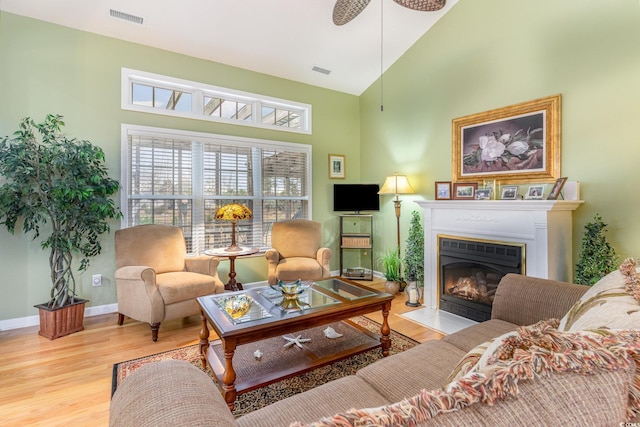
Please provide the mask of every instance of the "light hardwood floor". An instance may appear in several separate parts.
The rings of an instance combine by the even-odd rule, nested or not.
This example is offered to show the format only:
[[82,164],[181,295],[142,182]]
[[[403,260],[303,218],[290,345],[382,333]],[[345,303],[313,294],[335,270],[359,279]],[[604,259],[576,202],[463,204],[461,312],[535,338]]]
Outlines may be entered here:
[[[32,327],[0,332],[0,426],[108,426],[110,396],[113,364],[124,361],[197,343],[201,323],[198,315],[187,319],[165,322],[161,326],[158,342],[152,343],[149,325],[127,319],[123,326],[117,326],[117,313],[86,318],[84,331],[51,341],[38,335],[38,327]],[[389,321],[392,328],[421,342],[434,339],[440,339],[443,335],[397,315],[414,309],[405,305],[404,295],[398,294],[393,302]],[[383,281],[362,282],[362,284],[383,290]],[[382,315],[375,313],[368,317],[379,322]]]

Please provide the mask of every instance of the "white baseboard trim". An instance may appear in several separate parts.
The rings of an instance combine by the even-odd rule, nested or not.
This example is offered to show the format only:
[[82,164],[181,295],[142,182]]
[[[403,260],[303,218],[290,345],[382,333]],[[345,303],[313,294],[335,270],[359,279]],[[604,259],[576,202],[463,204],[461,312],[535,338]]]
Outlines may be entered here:
[[[0,320],[0,331],[16,329],[27,327],[35,326],[39,325],[39,315],[30,316],[19,318]],[[87,307],[85,310],[85,317],[90,317],[104,314],[115,313],[118,311],[118,307],[117,303],[102,305],[93,307]],[[267,281],[259,281],[257,282],[243,284],[244,289],[250,289],[254,287],[267,286]],[[379,272],[373,270],[373,276],[379,278],[385,277]],[[340,271],[334,270],[330,274],[337,276]]]
[[[0,320],[0,331],[23,328],[25,327],[38,326],[39,324],[39,315],[30,316],[12,319]],[[105,314],[114,313],[118,311],[118,306],[116,302],[112,304],[110,304],[92,307],[87,307],[85,310],[84,317],[90,317]]]

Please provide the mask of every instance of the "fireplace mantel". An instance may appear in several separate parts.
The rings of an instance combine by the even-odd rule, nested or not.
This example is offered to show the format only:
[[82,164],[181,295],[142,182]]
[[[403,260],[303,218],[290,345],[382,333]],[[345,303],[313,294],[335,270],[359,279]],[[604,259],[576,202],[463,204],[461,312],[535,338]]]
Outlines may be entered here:
[[437,299],[438,277],[437,266],[438,236],[442,235],[525,244],[526,258],[525,273],[530,276],[566,281],[572,281],[573,272],[572,253],[572,213],[585,201],[577,200],[462,200],[441,201],[426,200],[415,202],[424,209],[425,265],[424,305],[430,308],[437,308]]

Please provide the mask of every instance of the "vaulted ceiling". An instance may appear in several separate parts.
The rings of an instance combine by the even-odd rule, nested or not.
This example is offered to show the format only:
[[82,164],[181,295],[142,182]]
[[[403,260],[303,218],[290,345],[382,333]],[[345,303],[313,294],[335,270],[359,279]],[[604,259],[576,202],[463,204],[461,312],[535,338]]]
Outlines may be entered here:
[[[408,9],[390,0],[373,0],[355,19],[344,25],[336,26],[332,19],[334,0],[108,0],[0,0],[0,10],[103,35],[159,48],[333,90],[359,95],[442,17],[459,0],[447,0],[445,7],[438,12],[421,12]],[[142,18],[142,24],[131,22],[123,18]],[[323,72],[313,71],[314,67],[320,68]]]

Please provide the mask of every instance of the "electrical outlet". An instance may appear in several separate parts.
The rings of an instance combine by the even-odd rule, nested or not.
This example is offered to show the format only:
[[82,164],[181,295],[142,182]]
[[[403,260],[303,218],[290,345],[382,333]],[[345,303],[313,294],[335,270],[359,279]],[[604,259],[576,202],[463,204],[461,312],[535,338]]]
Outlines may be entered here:
[[101,274],[94,274],[92,277],[92,286],[97,287],[103,286],[102,285],[102,278]]

